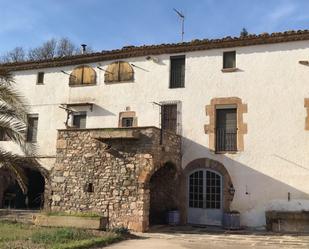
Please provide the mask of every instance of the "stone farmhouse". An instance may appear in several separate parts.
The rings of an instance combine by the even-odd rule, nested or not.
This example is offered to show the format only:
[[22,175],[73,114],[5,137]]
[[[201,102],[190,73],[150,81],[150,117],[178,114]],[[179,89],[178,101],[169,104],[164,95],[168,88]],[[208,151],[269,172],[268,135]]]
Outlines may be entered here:
[[[111,226],[124,226],[137,231],[146,231],[150,225],[164,223],[167,210],[179,210],[182,224],[222,225],[223,214],[235,210],[239,212],[242,227],[266,227],[266,211],[309,211],[309,31],[305,30],[208,40],[194,40],[189,42],[148,46],[126,46],[121,49],[41,61],[32,61],[1,65],[0,68],[10,70],[15,78],[17,88],[26,98],[31,109],[29,114],[27,139],[38,146],[37,158],[40,165],[36,170],[30,165],[25,165],[29,186],[27,201],[15,181],[8,181],[10,173],[0,169],[0,203],[1,207],[28,208],[40,208],[44,203],[44,207],[53,211],[96,212],[107,218]],[[14,144],[1,136],[1,145],[16,151]]]

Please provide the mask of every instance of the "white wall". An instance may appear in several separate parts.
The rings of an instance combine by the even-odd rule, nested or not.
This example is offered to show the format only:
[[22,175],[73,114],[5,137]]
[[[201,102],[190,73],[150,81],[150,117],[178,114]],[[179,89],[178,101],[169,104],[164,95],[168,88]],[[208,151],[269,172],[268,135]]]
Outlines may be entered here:
[[[118,127],[118,114],[128,106],[137,113],[139,126],[159,126],[159,108],[151,102],[180,100],[182,104],[183,168],[194,159],[205,157],[217,160],[223,163],[231,175],[236,191],[232,207],[242,212],[242,225],[259,226],[265,224],[264,211],[272,208],[290,210],[309,210],[309,152],[309,131],[304,130],[306,111],[304,107],[304,98],[309,97],[309,68],[298,63],[299,60],[309,59],[309,43],[305,41],[287,43],[242,47],[236,48],[238,72],[222,73],[222,49],[186,53],[186,71],[185,88],[169,89],[169,55],[160,55],[160,64],[141,58],[129,58],[128,61],[144,69],[135,68],[135,83],[104,84],[104,72],[96,69],[98,78],[96,86],[72,87],[68,86],[69,76],[59,72],[63,70],[70,73],[74,67],[51,68],[42,70],[19,71],[15,73],[17,87],[26,97],[32,107],[32,112],[39,114],[38,142],[40,155],[55,156],[56,130],[65,128],[66,112],[58,107],[61,103],[84,102],[95,102],[93,113],[88,110],[87,128]],[[219,155],[211,153],[208,149],[208,135],[204,133],[204,126],[209,120],[205,113],[205,107],[214,97],[240,97],[248,106],[248,113],[244,115],[244,122],[248,124],[248,134],[244,135],[244,151],[233,155]],[[45,71],[45,85],[36,85],[36,75],[38,71]],[[101,65],[104,69],[111,61],[89,64],[94,67]],[[46,162],[46,167],[50,168],[53,163]],[[292,194],[288,203],[288,192]]]

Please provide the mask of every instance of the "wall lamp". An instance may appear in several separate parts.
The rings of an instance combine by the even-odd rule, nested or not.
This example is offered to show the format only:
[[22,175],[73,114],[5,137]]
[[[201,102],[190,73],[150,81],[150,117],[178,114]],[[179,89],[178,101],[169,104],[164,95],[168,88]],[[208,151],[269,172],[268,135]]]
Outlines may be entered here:
[[156,63],[158,63],[159,62],[159,58],[158,57],[150,56],[146,56],[146,60],[151,60]]
[[230,195],[234,195],[235,193],[235,189],[233,185],[234,184],[231,184],[228,190],[228,191]]

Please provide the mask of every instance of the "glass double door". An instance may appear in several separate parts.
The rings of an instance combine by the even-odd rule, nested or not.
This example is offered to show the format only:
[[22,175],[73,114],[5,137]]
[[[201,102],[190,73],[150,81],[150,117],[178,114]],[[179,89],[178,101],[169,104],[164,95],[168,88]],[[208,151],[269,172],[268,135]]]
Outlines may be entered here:
[[188,180],[188,223],[192,224],[209,225],[215,225],[222,226],[223,207],[222,180],[222,176],[218,173],[211,170],[201,169],[193,172],[189,175]]

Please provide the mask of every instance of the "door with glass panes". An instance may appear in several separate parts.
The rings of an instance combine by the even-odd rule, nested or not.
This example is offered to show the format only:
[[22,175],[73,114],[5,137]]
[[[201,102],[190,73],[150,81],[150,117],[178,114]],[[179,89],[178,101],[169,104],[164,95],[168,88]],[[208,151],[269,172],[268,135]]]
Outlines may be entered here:
[[222,225],[223,211],[223,206],[222,199],[223,201],[222,185],[223,187],[222,176],[218,172],[206,169],[198,169],[190,174],[188,177],[188,223],[192,224],[207,225],[215,225],[220,226]]

